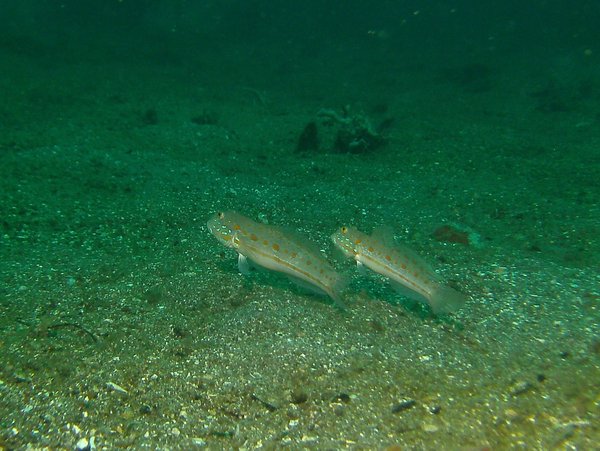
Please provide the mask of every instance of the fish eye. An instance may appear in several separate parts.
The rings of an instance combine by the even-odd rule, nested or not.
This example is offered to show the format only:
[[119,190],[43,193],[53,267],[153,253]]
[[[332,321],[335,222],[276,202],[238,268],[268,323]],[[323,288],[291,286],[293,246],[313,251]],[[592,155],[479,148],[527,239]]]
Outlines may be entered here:
[[342,234],[346,234],[348,230],[349,229],[345,226],[342,226],[341,229],[340,228]]

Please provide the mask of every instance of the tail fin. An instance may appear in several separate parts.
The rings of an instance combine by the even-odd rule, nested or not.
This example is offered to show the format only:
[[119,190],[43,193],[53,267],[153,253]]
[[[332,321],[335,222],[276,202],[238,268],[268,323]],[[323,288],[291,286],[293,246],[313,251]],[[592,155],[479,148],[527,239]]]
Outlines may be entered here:
[[452,312],[459,309],[468,299],[464,294],[448,286],[440,285],[432,294],[428,300],[431,307],[435,315]]

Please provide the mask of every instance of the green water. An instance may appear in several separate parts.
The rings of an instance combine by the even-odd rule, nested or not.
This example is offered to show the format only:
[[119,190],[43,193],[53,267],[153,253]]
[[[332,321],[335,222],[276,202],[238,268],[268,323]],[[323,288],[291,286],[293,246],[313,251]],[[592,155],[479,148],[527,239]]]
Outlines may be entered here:
[[[293,3],[289,2],[103,2],[23,2],[0,6],[0,234],[0,450],[38,449],[595,449],[600,441],[600,237],[600,89],[599,6],[594,2],[483,3],[464,0],[455,4],[420,2]],[[310,238],[351,281],[345,293],[346,311],[266,270],[240,275],[235,252],[222,246],[206,229],[206,219],[219,210],[235,210],[257,221],[284,227]],[[368,231],[384,225],[432,265],[446,282],[470,297],[461,310],[438,318],[425,305],[403,298],[379,275],[358,275],[351,262],[335,254],[329,236],[343,223]],[[447,225],[458,235],[439,233]]]

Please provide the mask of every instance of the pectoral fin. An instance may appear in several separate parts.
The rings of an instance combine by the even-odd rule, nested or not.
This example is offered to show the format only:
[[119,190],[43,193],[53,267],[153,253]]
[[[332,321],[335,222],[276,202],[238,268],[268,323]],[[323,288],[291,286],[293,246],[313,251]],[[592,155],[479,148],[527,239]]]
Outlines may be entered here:
[[361,262],[359,261],[356,262],[358,273],[362,276],[366,276],[368,272],[365,265]]
[[250,272],[250,268],[251,268],[249,260],[244,255],[240,253],[239,255],[238,253],[238,268],[240,272],[242,274],[247,276]]

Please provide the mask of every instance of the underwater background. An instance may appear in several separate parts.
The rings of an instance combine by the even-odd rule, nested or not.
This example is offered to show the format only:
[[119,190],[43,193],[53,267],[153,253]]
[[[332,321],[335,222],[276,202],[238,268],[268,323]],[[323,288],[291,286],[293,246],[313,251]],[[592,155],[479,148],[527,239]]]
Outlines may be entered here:
[[[596,0],[458,1],[113,0],[1,1],[0,7],[0,450],[40,449],[374,449],[395,450],[600,449],[600,3]],[[345,310],[269,271],[238,272],[236,252],[220,244],[205,226],[210,216],[231,209],[257,222],[284,227],[300,235],[352,281],[344,292]],[[375,273],[358,274],[351,262],[336,255],[329,236],[343,224],[368,232],[383,225],[434,267],[446,282],[469,298],[459,311],[435,316],[426,304],[409,301]]]

